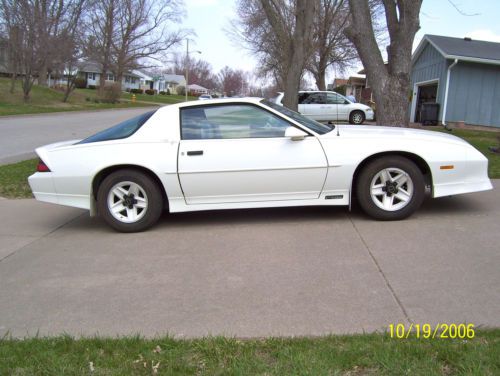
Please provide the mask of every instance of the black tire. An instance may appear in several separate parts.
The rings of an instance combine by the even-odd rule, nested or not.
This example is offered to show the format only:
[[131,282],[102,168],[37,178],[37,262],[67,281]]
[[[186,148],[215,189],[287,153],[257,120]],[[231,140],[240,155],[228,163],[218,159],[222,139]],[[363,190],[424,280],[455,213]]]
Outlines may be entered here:
[[[378,220],[400,220],[406,218],[415,212],[421,205],[424,199],[425,193],[425,184],[423,176],[417,165],[409,159],[398,156],[387,156],[374,160],[364,167],[357,180],[356,192],[358,201],[362,209],[370,216]],[[401,175],[403,172],[401,184],[393,181],[392,179]],[[382,179],[384,174],[390,174],[391,178],[386,180],[385,185]],[[374,184],[373,190],[384,191],[378,196],[375,191],[372,197],[372,184]],[[387,206],[391,209],[384,209],[385,200],[387,200]],[[399,197],[407,198],[407,201],[400,200]],[[411,191],[411,195],[406,194]],[[376,188],[377,185],[382,187]]]
[[365,114],[362,112],[364,111],[355,110],[350,113],[349,120],[350,124],[361,125],[365,120]]
[[[138,232],[143,231],[154,225],[158,220],[162,213],[164,206],[163,197],[160,188],[155,181],[146,174],[136,170],[130,169],[122,169],[114,172],[107,176],[102,182],[99,187],[97,197],[97,207],[99,213],[109,226],[120,232]],[[124,195],[125,198],[121,200],[115,195],[112,196],[111,190],[118,185],[123,185],[122,189],[129,189],[128,195]],[[108,203],[109,200],[114,201],[117,205],[121,204],[125,209],[119,213],[113,214]],[[134,210],[137,216],[137,221],[132,217],[128,217],[129,210],[123,205],[127,205],[129,209]],[[139,207],[138,200],[146,203],[145,208]],[[131,193],[133,185],[138,194]],[[116,218],[122,216],[122,220]],[[128,183],[134,183],[129,186]]]

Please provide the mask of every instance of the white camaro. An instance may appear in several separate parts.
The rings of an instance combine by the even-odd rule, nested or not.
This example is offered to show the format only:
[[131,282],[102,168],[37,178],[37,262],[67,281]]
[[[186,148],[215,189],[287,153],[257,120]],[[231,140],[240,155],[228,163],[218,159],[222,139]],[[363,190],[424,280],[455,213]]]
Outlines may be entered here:
[[432,197],[437,197],[492,189],[487,173],[488,159],[462,139],[446,134],[427,131],[370,126],[324,125],[273,103],[257,98],[239,98],[190,102],[167,106],[126,121],[86,139],[56,143],[35,149],[40,158],[36,173],[28,179],[37,200],[88,209],[92,215],[99,213],[114,229],[125,232],[141,231],[153,225],[166,207],[171,212],[223,209],[319,205],[349,205],[353,192],[366,213],[379,220],[398,220],[409,216],[422,204],[426,184],[432,188]]

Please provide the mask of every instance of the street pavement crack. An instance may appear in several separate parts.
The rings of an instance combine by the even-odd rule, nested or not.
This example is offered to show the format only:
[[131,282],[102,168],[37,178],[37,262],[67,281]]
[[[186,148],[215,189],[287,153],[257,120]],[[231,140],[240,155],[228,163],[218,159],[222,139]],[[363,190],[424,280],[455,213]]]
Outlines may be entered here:
[[37,241],[45,238],[60,229],[67,225],[76,220],[85,214],[86,213],[82,213],[67,221],[45,234],[39,237],[34,236],[34,238],[32,241],[17,249],[0,259],[0,263],[27,247]]
[[367,251],[367,252],[378,270],[384,281],[393,298],[399,307],[407,321],[411,324],[415,323],[409,316],[409,315],[395,291],[390,283],[388,279],[367,243],[352,219],[352,218],[348,213],[348,217],[353,227],[363,244]]

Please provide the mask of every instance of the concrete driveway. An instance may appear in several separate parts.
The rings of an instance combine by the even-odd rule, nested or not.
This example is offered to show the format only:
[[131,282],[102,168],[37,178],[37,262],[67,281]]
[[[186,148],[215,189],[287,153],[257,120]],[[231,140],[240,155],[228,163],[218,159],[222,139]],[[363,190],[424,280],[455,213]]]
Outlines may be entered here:
[[6,116],[0,117],[0,160],[0,164],[11,163],[34,157],[35,148],[50,143],[67,140],[84,138],[96,132],[107,128],[122,121],[158,107],[146,108],[118,109],[94,111],[70,112],[55,113],[20,116]]
[[417,215],[405,221],[388,223],[372,221],[357,211],[351,213],[345,208],[293,208],[202,212],[165,215],[158,226],[148,232],[136,234],[119,234],[112,231],[98,218],[89,218],[85,211],[39,203],[33,200],[0,200],[0,334],[8,332],[15,336],[69,333],[75,335],[122,335],[138,333],[148,336],[168,333],[176,336],[231,335],[245,337],[276,335],[315,335],[382,330],[392,323],[470,323],[487,326],[500,326],[500,180],[496,180],[494,191],[427,201]]

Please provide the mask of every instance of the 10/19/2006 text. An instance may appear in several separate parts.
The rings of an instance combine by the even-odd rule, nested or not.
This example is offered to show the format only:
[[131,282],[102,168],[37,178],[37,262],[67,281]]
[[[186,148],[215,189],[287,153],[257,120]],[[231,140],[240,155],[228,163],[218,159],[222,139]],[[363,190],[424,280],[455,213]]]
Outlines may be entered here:
[[440,323],[434,326],[430,324],[416,324],[412,323],[407,325],[398,322],[398,324],[389,324],[389,334],[391,338],[401,339],[405,339],[411,336],[424,339],[472,339],[475,335],[474,324],[452,324]]

